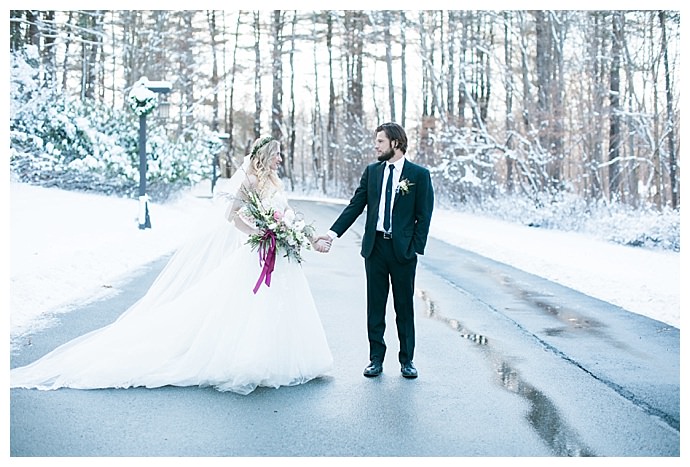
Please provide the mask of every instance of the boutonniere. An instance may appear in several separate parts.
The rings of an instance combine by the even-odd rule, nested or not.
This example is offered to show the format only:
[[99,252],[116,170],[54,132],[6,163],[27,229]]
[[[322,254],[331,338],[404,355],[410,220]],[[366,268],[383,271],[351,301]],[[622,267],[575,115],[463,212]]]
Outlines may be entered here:
[[396,188],[396,193],[400,192],[403,196],[404,195],[408,194],[411,186],[415,184],[411,182],[406,178],[404,179],[400,180]]

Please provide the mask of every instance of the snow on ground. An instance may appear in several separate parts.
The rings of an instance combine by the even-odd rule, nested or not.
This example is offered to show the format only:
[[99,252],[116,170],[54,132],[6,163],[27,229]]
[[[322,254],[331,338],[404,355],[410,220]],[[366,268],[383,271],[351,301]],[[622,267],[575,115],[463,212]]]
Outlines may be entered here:
[[[190,217],[200,220],[205,208],[209,206],[210,187],[200,186],[175,202],[162,205],[150,204],[152,229],[138,230],[138,201],[95,194],[79,193],[12,182],[9,187],[10,203],[10,336],[15,337],[44,326],[51,314],[108,295],[135,270],[172,251],[183,242],[195,222],[189,222]],[[533,228],[475,215],[436,209],[432,221],[431,235],[447,242],[540,276],[637,313],[680,328],[680,253],[647,250],[613,244],[582,234]],[[317,226],[320,233],[330,226]]]

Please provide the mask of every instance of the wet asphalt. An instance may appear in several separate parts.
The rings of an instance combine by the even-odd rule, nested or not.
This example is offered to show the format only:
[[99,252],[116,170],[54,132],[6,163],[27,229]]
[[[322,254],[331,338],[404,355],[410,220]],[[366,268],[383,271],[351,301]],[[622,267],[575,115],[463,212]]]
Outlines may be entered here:
[[[415,362],[421,376],[414,381],[400,377],[393,311],[390,307],[386,335],[388,348],[382,376],[368,380],[361,375],[367,359],[363,258],[359,254],[362,225],[359,221],[338,241],[328,255],[308,251],[304,266],[336,362],[332,375],[295,387],[274,389],[260,388],[246,396],[192,387],[41,391],[17,389],[10,390],[10,455],[14,457],[107,457],[112,456],[165,457],[299,457],[463,457],[480,456],[543,457],[547,456],[680,457],[680,330],[431,238],[417,270],[417,342]],[[113,285],[118,294],[56,317],[53,326],[21,339],[11,355],[11,367],[27,364],[63,342],[111,322],[144,293],[167,260],[162,258]],[[293,204],[325,231],[343,206],[294,200]]]

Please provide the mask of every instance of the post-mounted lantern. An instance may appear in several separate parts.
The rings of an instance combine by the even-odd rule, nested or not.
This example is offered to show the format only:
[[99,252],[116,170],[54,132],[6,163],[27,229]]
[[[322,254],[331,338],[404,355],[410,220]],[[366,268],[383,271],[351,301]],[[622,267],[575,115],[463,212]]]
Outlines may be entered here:
[[148,196],[146,193],[146,173],[147,169],[146,148],[146,116],[152,112],[158,105],[158,93],[169,93],[172,88],[171,82],[163,81],[150,81],[145,77],[141,77],[133,86],[129,94],[129,103],[131,108],[139,117],[139,171],[140,175],[139,188],[139,229],[151,228],[150,216],[148,206]]

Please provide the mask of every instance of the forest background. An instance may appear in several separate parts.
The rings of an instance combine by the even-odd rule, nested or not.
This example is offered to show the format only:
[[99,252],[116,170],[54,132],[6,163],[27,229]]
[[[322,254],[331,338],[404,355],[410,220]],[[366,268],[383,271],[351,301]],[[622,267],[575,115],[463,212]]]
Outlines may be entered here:
[[[602,224],[626,226],[608,239],[623,244],[680,251],[680,11],[670,10],[254,10],[10,10],[10,166],[12,179],[35,184],[135,197],[139,183],[138,134],[141,111],[147,116],[148,196],[161,202],[206,178],[233,173],[255,138],[268,133],[283,141],[282,176],[290,190],[347,198],[358,184],[363,168],[373,161],[373,129],[384,121],[397,121],[407,130],[410,141],[409,157],[431,169],[439,204],[539,227],[581,231],[613,231]],[[171,93],[141,95],[133,92],[140,78],[171,83]]]

